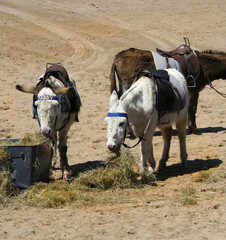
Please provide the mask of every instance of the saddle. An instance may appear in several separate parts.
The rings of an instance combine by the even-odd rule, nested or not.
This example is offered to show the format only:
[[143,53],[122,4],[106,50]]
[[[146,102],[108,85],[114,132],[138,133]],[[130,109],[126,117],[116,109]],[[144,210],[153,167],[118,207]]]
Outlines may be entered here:
[[178,89],[174,86],[172,84],[170,81],[170,78],[167,71],[165,70],[157,70],[153,72],[153,75],[157,89],[156,94],[156,108],[158,112],[158,117],[160,121],[162,115],[166,113],[174,112],[178,112],[184,107],[184,103],[179,93]]
[[[190,42],[187,38],[183,38],[185,39],[185,44],[180,45],[180,46],[173,50],[169,51],[167,51],[156,48],[156,51],[162,56],[166,58],[167,62],[168,68],[170,68],[169,61],[168,63],[168,58],[173,58],[177,61],[178,61],[181,67],[183,73],[188,83],[188,87],[192,85],[193,83],[195,87],[195,81],[198,76],[200,68],[199,62],[198,58],[194,52],[190,47]],[[187,40],[188,42],[189,44],[187,44]]]
[[[60,80],[61,80],[61,82],[65,85],[63,86],[67,86],[67,83],[70,83],[69,77],[69,76],[66,70],[61,64],[62,63],[55,63],[53,64],[47,63],[46,68],[45,75],[44,73],[43,80],[45,80],[50,76],[52,76]],[[48,65],[51,65],[49,68]],[[68,85],[72,86],[70,84]],[[40,80],[42,80],[41,78]]]

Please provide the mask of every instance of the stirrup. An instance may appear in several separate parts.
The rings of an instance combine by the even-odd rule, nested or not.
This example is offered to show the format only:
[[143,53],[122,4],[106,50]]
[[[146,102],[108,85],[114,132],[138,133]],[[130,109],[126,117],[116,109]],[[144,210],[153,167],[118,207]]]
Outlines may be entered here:
[[187,79],[190,78],[192,78],[193,82],[193,85],[188,85],[187,83],[187,87],[190,88],[195,88],[196,86],[196,81],[194,77],[190,74],[190,76],[189,74],[186,78],[186,82],[188,83]]
[[161,122],[161,119],[163,115],[168,113],[169,115],[169,112],[167,111],[162,111],[159,116],[159,124],[169,124],[170,123],[170,119],[169,118],[168,122]]

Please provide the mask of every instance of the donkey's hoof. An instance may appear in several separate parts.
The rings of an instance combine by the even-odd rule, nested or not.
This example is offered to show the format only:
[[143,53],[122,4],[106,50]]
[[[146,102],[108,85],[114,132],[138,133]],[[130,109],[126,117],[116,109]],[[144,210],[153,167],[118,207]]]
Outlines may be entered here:
[[188,165],[187,161],[183,161],[185,162],[182,162],[182,166],[183,168],[187,168],[188,166]]
[[155,177],[154,173],[150,173],[149,171],[149,174],[145,173],[147,174],[142,174],[141,178],[141,182],[144,184],[150,184],[152,182],[156,181],[156,177]]
[[71,177],[69,173],[68,172],[64,172],[63,175],[63,180],[68,181],[66,182],[70,182],[71,181]]
[[190,133],[197,134],[197,135],[201,133],[200,132],[198,128],[194,125],[193,124],[189,124],[188,126],[189,130]]
[[166,163],[164,162],[165,163],[160,163],[158,167],[158,171],[161,171],[166,168]]

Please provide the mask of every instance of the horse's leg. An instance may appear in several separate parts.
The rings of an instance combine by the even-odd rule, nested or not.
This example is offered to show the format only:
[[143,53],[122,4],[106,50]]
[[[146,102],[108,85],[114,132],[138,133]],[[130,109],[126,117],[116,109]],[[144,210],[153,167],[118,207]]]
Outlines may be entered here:
[[190,101],[188,110],[189,114],[189,119],[188,126],[190,131],[194,133],[199,131],[198,130],[196,123],[196,115],[198,102],[199,94],[200,93],[196,92],[194,93],[189,93],[191,94],[190,97]]
[[64,180],[68,181],[70,180],[69,167],[67,156],[67,136],[69,128],[67,125],[65,128],[59,131],[59,141],[58,148],[60,156],[60,165],[62,172],[62,176]]
[[172,126],[168,126],[170,127],[165,127],[161,129],[161,130],[163,137],[164,143],[162,156],[160,161],[159,164],[158,170],[160,170],[166,167],[166,163],[168,159],[169,155],[170,144],[172,136]]
[[184,117],[183,121],[180,121],[180,122],[176,124],[177,132],[178,130],[178,135],[180,146],[180,155],[182,166],[185,167],[187,166],[187,160],[186,143],[186,123],[187,117],[188,116]]

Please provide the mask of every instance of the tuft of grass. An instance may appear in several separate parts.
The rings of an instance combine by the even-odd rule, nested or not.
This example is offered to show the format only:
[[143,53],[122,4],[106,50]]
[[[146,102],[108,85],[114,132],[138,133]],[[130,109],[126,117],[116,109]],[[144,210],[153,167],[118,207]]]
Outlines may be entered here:
[[193,205],[197,204],[197,193],[196,189],[192,186],[187,186],[183,188],[182,188],[180,192],[180,198],[179,196],[180,202],[184,205]]
[[56,181],[49,183],[50,184],[40,182],[35,184],[29,189],[19,196],[19,199],[26,203],[26,204],[30,206],[43,207],[52,208],[56,208],[71,204],[71,203],[77,199],[77,195],[76,193],[70,184],[64,181]]
[[218,180],[217,174],[214,172],[212,171],[214,170],[204,171],[205,170],[201,171],[195,176],[194,181],[197,182],[205,182],[210,183],[217,182]]
[[7,202],[7,200],[8,198],[13,196],[18,195],[19,191],[18,188],[15,187],[12,181],[12,179],[11,174],[9,170],[4,170],[0,172],[0,204]]

